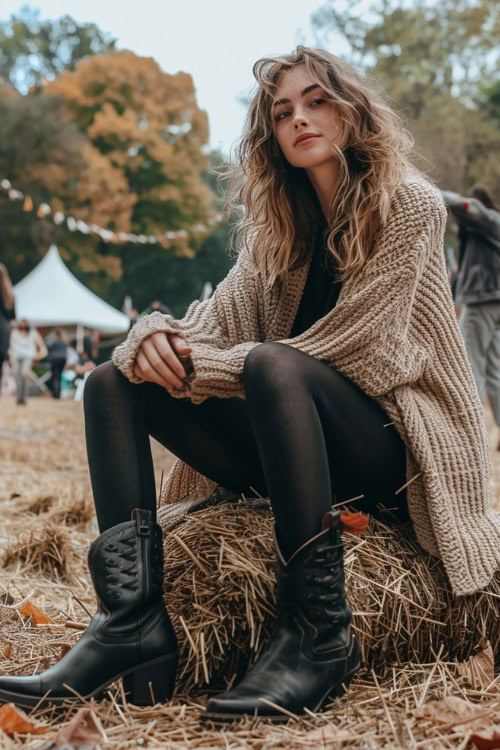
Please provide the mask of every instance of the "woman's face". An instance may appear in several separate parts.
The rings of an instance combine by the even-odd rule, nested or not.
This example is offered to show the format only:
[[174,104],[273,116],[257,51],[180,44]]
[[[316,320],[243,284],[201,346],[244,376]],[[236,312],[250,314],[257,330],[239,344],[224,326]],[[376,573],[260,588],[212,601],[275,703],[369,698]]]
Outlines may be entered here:
[[273,125],[276,138],[285,157],[292,166],[312,169],[335,159],[331,146],[335,144],[342,148],[342,126],[339,114],[333,104],[327,101],[324,90],[313,80],[302,64],[281,75],[272,111]]

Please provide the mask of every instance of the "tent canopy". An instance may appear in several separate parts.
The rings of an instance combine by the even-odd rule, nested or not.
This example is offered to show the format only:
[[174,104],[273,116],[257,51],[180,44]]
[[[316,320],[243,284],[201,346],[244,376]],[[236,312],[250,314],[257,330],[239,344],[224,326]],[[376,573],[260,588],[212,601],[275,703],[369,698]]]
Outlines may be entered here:
[[17,319],[25,319],[32,325],[39,327],[74,325],[90,328],[105,334],[123,333],[128,331],[130,323],[129,318],[99,298],[74,277],[63,262],[56,246],[52,245],[40,263],[21,281],[14,287]]

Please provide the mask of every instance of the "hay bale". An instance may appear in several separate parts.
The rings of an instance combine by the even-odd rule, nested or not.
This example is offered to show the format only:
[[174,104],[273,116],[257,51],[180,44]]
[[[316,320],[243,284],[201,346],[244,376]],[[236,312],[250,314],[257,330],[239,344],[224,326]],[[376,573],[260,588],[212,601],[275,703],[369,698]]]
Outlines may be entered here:
[[[166,602],[178,635],[182,654],[179,672],[179,690],[187,693],[193,686],[208,683],[224,686],[231,683],[239,672],[255,661],[270,636],[275,616],[275,595],[274,554],[272,540],[272,513],[268,509],[241,502],[220,504],[180,516],[172,508],[160,509],[159,520],[165,530]],[[345,535],[346,589],[354,613],[353,626],[360,642],[365,665],[383,674],[394,665],[410,662],[422,663],[433,661],[441,648],[441,658],[460,661],[469,657],[483,634],[499,649],[499,627],[500,577],[496,578],[487,591],[472,596],[456,598],[452,596],[443,565],[423,551],[416,542],[410,528],[371,519],[367,534],[361,537]],[[177,520],[169,529],[169,517]]]

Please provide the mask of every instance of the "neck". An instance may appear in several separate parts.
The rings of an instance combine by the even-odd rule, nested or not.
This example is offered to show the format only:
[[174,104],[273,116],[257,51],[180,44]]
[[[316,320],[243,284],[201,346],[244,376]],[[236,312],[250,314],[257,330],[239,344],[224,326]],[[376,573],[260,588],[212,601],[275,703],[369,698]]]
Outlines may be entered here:
[[332,159],[319,165],[306,170],[307,173],[316,193],[324,215],[328,218],[330,206],[338,184],[339,164],[336,160]]

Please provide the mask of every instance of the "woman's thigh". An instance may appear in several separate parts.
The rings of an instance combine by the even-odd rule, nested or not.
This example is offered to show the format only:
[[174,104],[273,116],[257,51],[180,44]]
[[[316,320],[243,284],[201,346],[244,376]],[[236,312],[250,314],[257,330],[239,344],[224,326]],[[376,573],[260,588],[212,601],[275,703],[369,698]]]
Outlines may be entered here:
[[247,404],[245,398],[210,398],[199,404],[193,404],[189,399],[172,397],[163,387],[150,383],[133,386],[142,408],[150,435],[175,455],[197,471],[221,485],[236,492],[250,493],[254,490],[266,496],[267,490],[257,445],[249,417]]
[[380,501],[387,505],[393,501],[396,506],[402,499],[394,494],[406,482],[406,446],[384,409],[351,380],[321,361],[310,358],[308,380],[323,428],[336,501],[345,500],[362,494],[370,504]]
[[301,451],[293,451],[295,456],[300,455],[314,467],[315,456],[308,446],[318,446],[317,440],[308,434],[320,423],[328,460],[333,502],[340,502],[359,495],[364,495],[364,502],[358,506],[373,509],[379,501],[390,506],[405,505],[404,491],[396,496],[395,492],[406,482],[406,448],[404,443],[384,409],[352,381],[324,362],[292,347],[277,343],[267,343],[253,350],[253,372],[257,375],[245,381],[259,392],[258,399],[248,398],[262,411],[268,403],[275,420],[283,424],[298,426],[289,428],[294,440],[301,442]]

